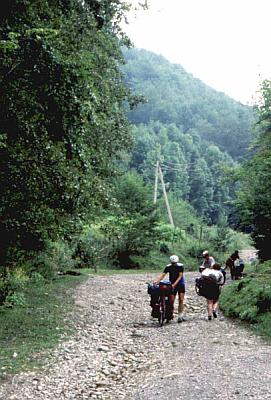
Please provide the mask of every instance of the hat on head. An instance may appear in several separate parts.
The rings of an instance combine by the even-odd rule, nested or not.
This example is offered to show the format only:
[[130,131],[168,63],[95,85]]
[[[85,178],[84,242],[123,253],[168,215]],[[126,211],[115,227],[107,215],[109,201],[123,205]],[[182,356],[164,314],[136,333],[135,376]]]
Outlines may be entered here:
[[178,263],[179,259],[180,258],[176,255],[172,255],[171,257],[170,255],[170,261],[173,263]]

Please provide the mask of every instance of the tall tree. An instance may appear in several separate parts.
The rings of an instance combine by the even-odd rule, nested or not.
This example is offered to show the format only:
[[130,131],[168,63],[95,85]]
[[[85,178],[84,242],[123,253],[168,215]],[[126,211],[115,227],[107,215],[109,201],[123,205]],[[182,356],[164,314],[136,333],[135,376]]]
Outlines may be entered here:
[[244,166],[241,175],[241,187],[238,194],[237,206],[241,217],[241,222],[244,226],[249,225],[253,227],[252,235],[254,239],[256,246],[259,250],[259,255],[262,260],[266,260],[271,259],[271,250],[270,246],[271,240],[271,81],[267,80],[262,83],[261,93],[262,95],[258,107],[259,118],[258,125],[260,132],[255,143],[254,150],[255,154]]
[[0,156],[1,206],[0,234],[3,239],[0,254],[0,264],[4,263],[10,249],[17,247],[24,249],[40,249],[47,238],[56,238],[58,234],[68,235],[73,226],[78,226],[84,215],[98,202],[106,201],[106,180],[114,169],[114,161],[122,149],[130,146],[131,140],[128,124],[122,110],[122,105],[129,95],[122,81],[119,65],[122,60],[120,47],[125,41],[119,23],[128,5],[118,0],[37,0],[33,2],[26,0],[13,0],[2,6],[0,17],[0,86],[1,152]]

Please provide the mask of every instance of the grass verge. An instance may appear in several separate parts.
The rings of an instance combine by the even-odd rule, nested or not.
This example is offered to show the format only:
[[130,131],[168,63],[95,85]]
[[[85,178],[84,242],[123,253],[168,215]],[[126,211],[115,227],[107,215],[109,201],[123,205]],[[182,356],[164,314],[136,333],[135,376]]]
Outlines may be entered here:
[[49,282],[29,286],[25,288],[26,305],[22,307],[6,308],[0,308],[0,380],[15,373],[22,371],[36,368],[41,366],[46,359],[46,354],[62,339],[69,336],[72,331],[72,327],[67,317],[73,306],[73,296],[71,296],[72,290],[79,284],[87,279],[88,275],[85,271],[79,276],[71,276],[67,275],[59,277]]
[[25,306],[10,308],[0,307],[0,380],[3,380],[14,374],[27,370],[32,370],[40,367],[45,363],[50,352],[57,344],[61,340],[68,338],[73,332],[72,324],[68,316],[74,306],[74,302],[72,294],[77,285],[82,283],[91,276],[104,275],[145,273],[150,272],[156,274],[158,270],[151,269],[141,270],[99,269],[95,275],[93,269],[80,269],[81,275],[77,276],[69,275],[57,276],[54,280],[40,284],[31,284],[25,288],[24,293],[26,304]]

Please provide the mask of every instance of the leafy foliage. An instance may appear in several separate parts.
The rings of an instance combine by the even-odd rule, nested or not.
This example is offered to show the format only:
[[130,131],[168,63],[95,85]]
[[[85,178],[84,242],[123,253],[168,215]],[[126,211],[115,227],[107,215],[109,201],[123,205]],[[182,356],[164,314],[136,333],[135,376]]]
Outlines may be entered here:
[[172,64],[163,57],[145,50],[129,49],[123,49],[127,63],[124,69],[127,82],[133,91],[146,97],[148,102],[135,110],[131,111],[129,115],[133,123],[137,125],[142,124],[147,125],[152,121],[159,121],[164,125],[175,124],[181,132],[190,134],[195,133],[203,139],[215,144],[223,151],[227,151],[234,159],[242,159],[251,139],[251,126],[254,119],[252,108],[243,105],[233,100],[227,96],[212,89],[188,73],[179,65]]
[[158,159],[161,164],[168,191],[173,192],[177,199],[188,200],[209,225],[216,223],[222,218],[232,213],[232,201],[235,195],[235,183],[227,178],[226,171],[236,167],[236,160],[244,159],[251,137],[251,127],[254,120],[253,109],[236,102],[223,94],[216,92],[188,73],[181,66],[171,64],[162,57],[144,50],[130,49],[124,51],[126,64],[123,68],[127,83],[133,92],[147,98],[146,102],[128,113],[129,118],[134,124],[135,147],[133,151],[130,166],[142,174],[147,182],[153,181],[154,167]]
[[208,144],[195,135],[185,134],[174,124],[164,125],[157,121],[146,125],[140,124],[134,128],[135,136],[135,145],[132,156],[131,163],[131,167],[137,170],[138,173],[142,174],[146,182],[152,182],[154,178],[155,165],[158,159],[160,162],[166,184],[167,192],[172,193],[179,200],[188,200],[197,211],[200,216],[204,217],[208,223],[216,223],[219,219],[228,214],[231,208],[230,204],[234,195],[234,185],[225,179],[225,168],[233,168],[236,164],[228,155],[220,151],[218,147],[212,144]]
[[263,260],[267,260],[271,258],[271,250],[270,246],[271,236],[271,135],[271,114],[270,110],[271,100],[271,81],[264,81],[262,85],[262,99],[258,106],[259,119],[258,124],[259,133],[254,144],[254,155],[244,165],[240,175],[240,187],[236,204],[240,217],[242,227],[252,227],[252,236],[259,251],[259,257]]
[[20,248],[26,250],[41,250],[48,239],[54,240],[62,236],[68,237],[80,227],[92,206],[107,204],[107,188],[106,179],[112,176],[119,151],[130,146],[131,139],[126,118],[122,110],[122,103],[130,97],[122,81],[119,65],[122,60],[120,45],[126,40],[119,27],[119,22],[128,5],[117,0],[107,1],[75,1],[53,0],[29,2],[24,0],[9,1],[0,17],[0,73],[3,78],[0,83],[1,97],[0,104],[1,132],[0,143],[1,211],[0,234],[3,239],[0,254],[0,261],[2,265],[14,257],[13,250]]
[[95,224],[93,224],[84,226],[83,230],[80,234],[76,241],[76,247],[74,251],[73,257],[75,261],[75,266],[78,268],[86,267],[93,268],[96,272],[101,261],[104,265],[109,256],[110,249],[110,245],[107,239],[100,229],[100,225]]
[[221,307],[226,314],[233,317],[237,317],[248,322],[257,324],[257,329],[270,336],[270,324],[268,327],[268,322],[270,321],[271,311],[271,297],[270,274],[270,262],[267,262],[261,265],[261,270],[250,273],[247,277],[224,288],[221,297]]
[[114,216],[111,216],[104,221],[101,228],[105,235],[111,243],[111,257],[117,265],[124,268],[128,268],[132,266],[140,266],[133,262],[133,256],[145,256],[153,248],[155,241],[159,240],[159,235],[156,229],[158,218],[151,200],[151,192],[149,187],[145,185],[141,177],[133,173],[127,173],[116,180],[114,187],[114,196],[119,207],[116,211]]

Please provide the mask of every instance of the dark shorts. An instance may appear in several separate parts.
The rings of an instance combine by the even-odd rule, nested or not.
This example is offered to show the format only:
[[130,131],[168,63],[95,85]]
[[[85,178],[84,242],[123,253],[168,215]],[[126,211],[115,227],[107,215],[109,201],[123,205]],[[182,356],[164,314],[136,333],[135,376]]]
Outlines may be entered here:
[[211,285],[208,287],[206,287],[206,291],[204,295],[204,297],[208,300],[210,300],[217,301],[219,297],[221,288],[220,286],[215,284],[213,285],[209,284]]
[[176,295],[178,293],[185,293],[185,284],[178,284],[176,288],[174,290],[174,295]]

